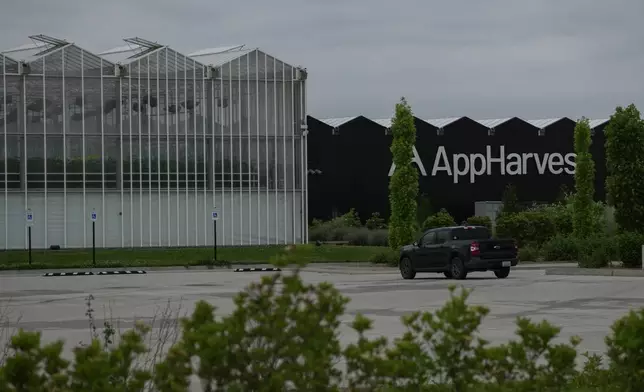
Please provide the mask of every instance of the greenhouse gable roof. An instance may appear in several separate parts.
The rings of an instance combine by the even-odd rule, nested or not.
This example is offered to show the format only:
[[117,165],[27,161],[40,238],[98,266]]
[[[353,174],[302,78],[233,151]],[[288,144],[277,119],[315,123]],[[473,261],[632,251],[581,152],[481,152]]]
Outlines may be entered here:
[[373,121],[382,126],[386,128],[391,128],[392,123],[392,119],[390,118],[386,118],[388,119],[374,119]]
[[99,53],[101,57],[111,62],[121,64],[127,64],[144,57],[159,50],[167,47],[167,46],[138,37],[128,38],[123,39],[127,44],[127,45],[116,47],[106,51]]
[[437,128],[443,128],[465,117],[451,117],[449,118],[429,119],[424,121],[430,124]]
[[540,129],[544,129],[554,124],[567,118],[568,117],[561,117],[559,118],[542,119],[532,120],[528,120],[527,122],[536,127]]
[[[220,67],[252,53],[256,53],[270,58],[291,68],[296,68],[296,67],[264,52],[257,48],[246,48],[245,45],[233,45],[229,46],[203,49],[190,53],[188,56],[204,64],[214,67]],[[251,60],[254,56],[250,56]]]
[[2,52],[10,59],[16,61],[31,64],[33,72],[38,73],[43,72],[45,65],[46,59],[51,56],[55,59],[47,64],[47,72],[62,72],[63,62],[64,57],[65,68],[69,70],[78,69],[98,69],[105,66],[109,66],[112,63],[103,61],[101,57],[86,50],[69,41],[48,36],[42,35],[33,35],[29,37],[33,42],[32,43]]
[[331,127],[336,128],[337,128],[349,122],[354,120],[360,116],[354,116],[352,117],[332,118],[324,119],[320,119],[320,121],[326,124]]
[[594,119],[589,121],[589,125],[591,129],[593,129],[606,124],[611,120],[609,119]]
[[[147,58],[151,64],[164,59],[171,62],[174,57],[175,62],[179,62],[176,67],[168,65],[168,70],[173,69],[179,69],[183,71],[188,68],[192,69],[193,67],[185,67],[182,65],[189,57],[172,49],[166,45],[164,45],[138,37],[123,39],[128,44],[104,51],[99,54],[102,58],[116,64],[125,65],[131,64],[135,65],[136,62]],[[204,66],[195,59],[190,59],[190,64],[194,63],[198,68]]]
[[476,121],[482,125],[490,129],[500,126],[514,119],[513,117],[509,118],[493,119],[478,120],[474,120]]
[[189,54],[188,56],[204,64],[215,67],[218,67],[231,62],[253,51],[255,49],[245,49],[243,44],[236,46],[231,46],[216,48],[203,49]]

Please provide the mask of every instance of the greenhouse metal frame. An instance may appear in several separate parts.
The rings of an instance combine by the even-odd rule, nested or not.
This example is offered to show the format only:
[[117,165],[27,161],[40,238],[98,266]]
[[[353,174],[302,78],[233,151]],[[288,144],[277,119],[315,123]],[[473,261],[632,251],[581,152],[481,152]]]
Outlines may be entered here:
[[[31,225],[33,247],[85,248],[92,245],[92,212],[96,212],[96,242],[98,247],[176,247],[211,246],[215,239],[211,211],[218,211],[217,243],[221,245],[263,245],[307,242],[307,184],[306,69],[287,64],[262,51],[241,46],[207,49],[184,55],[164,45],[139,38],[124,39],[126,45],[95,55],[68,41],[42,35],[31,37],[33,44],[0,53],[2,63],[0,129],[0,249],[21,249],[27,246],[27,227]],[[33,215],[33,222],[26,222],[27,211]]]

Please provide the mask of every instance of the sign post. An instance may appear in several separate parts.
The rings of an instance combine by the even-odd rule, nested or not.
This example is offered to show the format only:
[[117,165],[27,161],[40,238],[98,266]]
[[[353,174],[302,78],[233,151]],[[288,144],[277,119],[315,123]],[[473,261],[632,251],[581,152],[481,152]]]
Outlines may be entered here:
[[30,266],[32,263],[32,228],[34,219],[34,215],[30,209],[29,208],[26,212],[26,216],[25,216],[28,232],[28,260]]
[[217,230],[218,212],[214,210],[213,210],[211,214],[212,219],[213,223],[214,234],[213,235],[213,243],[214,261],[217,261]]
[[92,222],[92,258],[94,269],[96,266],[96,246],[95,248],[96,243],[95,239],[96,235],[95,226],[97,219],[97,214],[95,210],[93,210],[90,215],[90,218]]

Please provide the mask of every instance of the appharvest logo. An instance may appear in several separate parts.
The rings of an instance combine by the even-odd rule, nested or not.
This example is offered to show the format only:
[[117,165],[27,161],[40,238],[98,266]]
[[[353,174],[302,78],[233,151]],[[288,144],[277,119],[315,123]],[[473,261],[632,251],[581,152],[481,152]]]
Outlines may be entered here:
[[[574,175],[576,153],[569,153],[564,155],[560,153],[547,153],[543,154],[533,153],[510,153],[506,155],[505,146],[501,145],[498,157],[492,155],[492,146],[486,146],[486,154],[477,153],[473,154],[454,153],[450,161],[444,146],[439,146],[432,167],[431,176],[436,176],[438,172],[443,172],[452,177],[455,184],[459,182],[460,177],[468,176],[471,183],[475,183],[476,176],[491,175],[498,170],[501,175],[508,175],[512,176],[528,174],[529,169],[532,165],[536,165],[537,173],[541,175],[547,172],[556,175],[565,174]],[[428,175],[415,147],[413,147],[413,155],[412,162],[418,166],[422,176]],[[393,162],[388,175],[391,176],[395,170]]]

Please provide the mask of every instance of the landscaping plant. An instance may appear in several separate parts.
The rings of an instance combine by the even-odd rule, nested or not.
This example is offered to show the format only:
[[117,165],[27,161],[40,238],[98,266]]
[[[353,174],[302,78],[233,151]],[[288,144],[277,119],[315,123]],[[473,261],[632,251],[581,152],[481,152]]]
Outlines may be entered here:
[[455,226],[456,223],[453,217],[448,213],[446,209],[441,209],[436,213],[428,217],[423,224],[422,229],[427,230],[435,228]]
[[574,131],[574,144],[576,156],[575,177],[575,192],[573,204],[573,232],[576,237],[581,238],[585,238],[593,234],[593,205],[595,172],[594,163],[590,152],[591,138],[591,131],[588,119],[582,118],[577,124]]
[[615,219],[621,230],[629,232],[644,232],[644,123],[637,108],[633,104],[625,108],[618,106],[605,130],[606,144],[607,181],[606,181],[607,197],[611,205],[615,206]]
[[392,249],[396,249],[403,245],[413,242],[415,238],[417,214],[418,180],[418,172],[412,161],[413,157],[413,149],[416,139],[416,131],[411,107],[403,97],[396,106],[391,128],[393,137],[391,147],[392,158],[395,169],[390,179],[389,188],[389,198],[391,209],[389,224],[389,244]]

